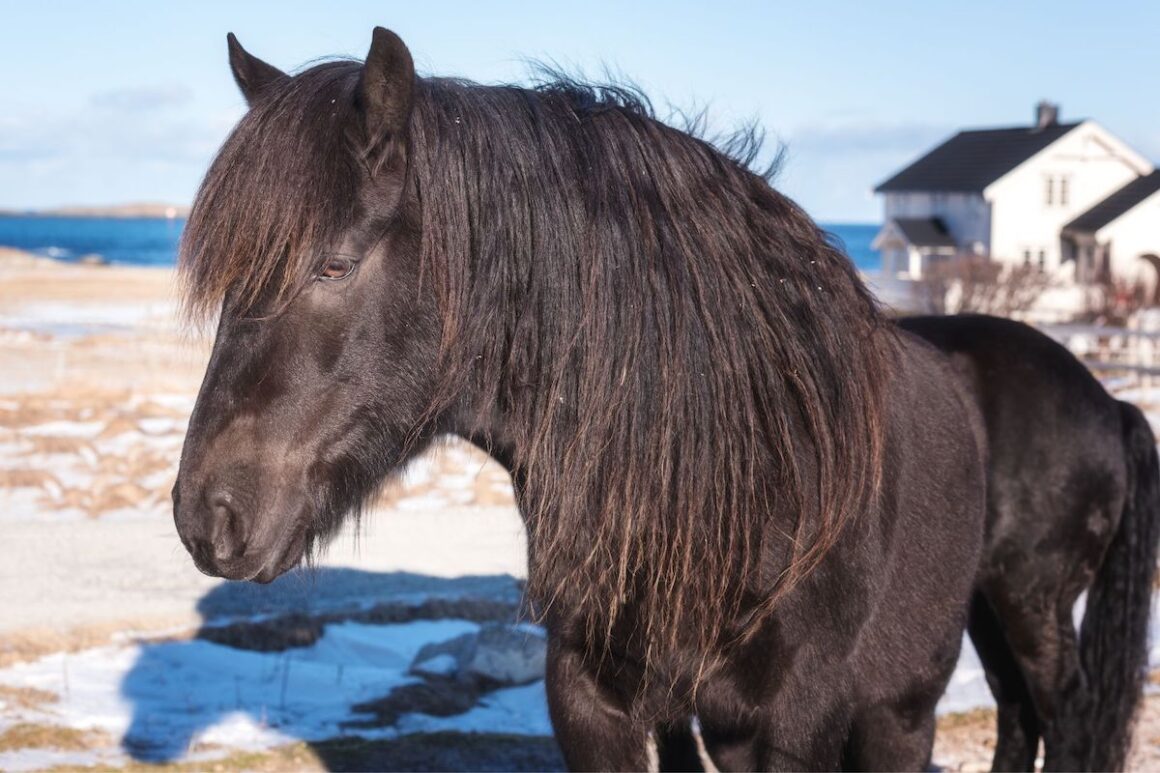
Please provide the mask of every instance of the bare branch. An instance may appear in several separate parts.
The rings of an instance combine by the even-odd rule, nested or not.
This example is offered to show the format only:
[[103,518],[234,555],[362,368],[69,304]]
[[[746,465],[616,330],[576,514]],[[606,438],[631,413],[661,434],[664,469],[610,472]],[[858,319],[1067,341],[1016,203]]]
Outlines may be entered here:
[[941,314],[972,312],[1004,316],[1018,316],[1033,308],[1045,292],[1056,284],[1056,280],[1048,273],[1035,266],[1017,265],[972,254],[961,254],[951,257],[932,261],[926,268],[922,279],[915,283],[913,290],[920,306],[926,313]]

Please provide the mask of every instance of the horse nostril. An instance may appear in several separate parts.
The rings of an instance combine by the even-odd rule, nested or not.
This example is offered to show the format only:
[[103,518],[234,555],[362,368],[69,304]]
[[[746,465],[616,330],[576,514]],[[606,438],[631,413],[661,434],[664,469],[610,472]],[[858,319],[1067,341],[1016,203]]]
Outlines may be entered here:
[[231,497],[225,491],[213,494],[209,500],[211,524],[209,535],[214,557],[220,562],[240,557],[245,551],[245,534],[243,520],[234,508]]

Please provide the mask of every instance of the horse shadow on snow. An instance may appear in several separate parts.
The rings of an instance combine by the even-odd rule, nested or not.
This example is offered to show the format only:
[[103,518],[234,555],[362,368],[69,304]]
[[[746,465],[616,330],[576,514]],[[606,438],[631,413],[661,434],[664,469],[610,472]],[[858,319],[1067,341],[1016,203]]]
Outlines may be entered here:
[[[303,740],[327,769],[430,770],[560,770],[564,766],[548,722],[542,682],[542,637],[537,630],[521,622],[521,583],[509,575],[469,576],[447,579],[402,572],[378,573],[347,569],[319,569],[290,573],[267,586],[223,582],[200,599],[197,608],[204,622],[191,639],[143,642],[139,656],[119,687],[133,714],[121,746],[134,760],[153,763],[206,759],[216,747],[254,749]],[[510,650],[497,656],[485,644],[498,640]]]

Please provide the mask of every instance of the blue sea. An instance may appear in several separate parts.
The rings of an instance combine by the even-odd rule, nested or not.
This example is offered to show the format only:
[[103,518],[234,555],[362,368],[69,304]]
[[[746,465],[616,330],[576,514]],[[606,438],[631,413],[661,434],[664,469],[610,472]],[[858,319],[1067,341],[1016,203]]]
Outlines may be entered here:
[[0,216],[0,244],[68,262],[75,262],[86,256],[99,256],[110,264],[149,266],[172,266],[176,260],[177,244],[185,220],[154,218],[115,218],[28,216]]
[[[103,218],[24,216],[0,216],[0,246],[9,246],[64,261],[77,261],[86,256],[99,256],[110,264],[149,266],[171,266],[175,263],[178,241],[185,221],[150,218]],[[872,224],[822,224],[861,270],[874,271],[880,269],[880,255],[869,247],[880,226]]]

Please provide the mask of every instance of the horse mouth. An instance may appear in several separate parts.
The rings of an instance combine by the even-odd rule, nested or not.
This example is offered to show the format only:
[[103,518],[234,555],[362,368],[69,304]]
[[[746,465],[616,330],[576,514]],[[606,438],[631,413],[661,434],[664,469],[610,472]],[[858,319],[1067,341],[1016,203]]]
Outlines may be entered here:
[[268,584],[300,563],[305,553],[309,537],[309,529],[303,525],[294,529],[289,538],[275,546],[272,550],[260,554],[244,555],[235,559],[223,561],[212,560],[193,551],[194,563],[198,570],[207,575],[233,581],[251,581],[263,584]]
[[304,557],[308,540],[308,529],[304,527],[298,527],[294,532],[291,537],[281,550],[272,554],[272,559],[267,561],[255,574],[247,579],[260,584],[267,584],[299,564]]

